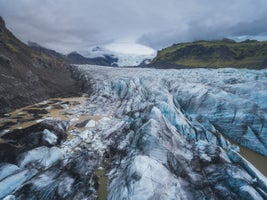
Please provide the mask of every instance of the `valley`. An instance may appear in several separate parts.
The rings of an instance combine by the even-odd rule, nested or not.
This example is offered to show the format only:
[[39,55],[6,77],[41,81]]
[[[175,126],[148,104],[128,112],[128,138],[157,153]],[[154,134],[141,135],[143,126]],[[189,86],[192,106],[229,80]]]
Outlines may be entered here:
[[154,0],[136,1],[114,0],[105,1],[93,0],[88,1],[16,0],[9,1],[0,0],[0,200],[267,200],[267,13],[267,1],[262,0],[248,1],[237,0],[233,1],[180,1],[172,0],[166,1]]

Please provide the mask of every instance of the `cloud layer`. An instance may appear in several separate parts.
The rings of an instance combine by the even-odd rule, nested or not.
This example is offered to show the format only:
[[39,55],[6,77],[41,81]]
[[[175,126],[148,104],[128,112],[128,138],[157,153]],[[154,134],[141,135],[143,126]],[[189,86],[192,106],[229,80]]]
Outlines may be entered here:
[[18,37],[24,41],[32,41],[37,42],[47,47],[52,48],[64,53],[74,50],[86,50],[89,46],[103,45],[115,42],[138,42],[149,46],[158,49],[173,43],[203,39],[218,39],[224,37],[252,37],[267,38],[267,1],[265,0],[195,0],[137,0],[133,1],[117,0],[29,0],[0,0],[0,13],[6,21],[7,25]]

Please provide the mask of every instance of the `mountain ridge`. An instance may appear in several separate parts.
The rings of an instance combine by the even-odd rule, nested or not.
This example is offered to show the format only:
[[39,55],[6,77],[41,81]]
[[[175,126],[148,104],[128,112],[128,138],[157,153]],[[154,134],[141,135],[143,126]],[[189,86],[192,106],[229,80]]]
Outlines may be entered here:
[[152,61],[150,65],[152,66],[164,68],[183,68],[200,67],[221,68],[228,67],[239,68],[258,69],[262,69],[267,67],[267,41],[262,42],[254,40],[247,40],[240,42],[235,42],[234,40],[226,39],[221,40],[209,41],[202,40],[200,41],[175,44],[171,46],[158,51],[157,55]]
[[103,57],[99,57],[91,58],[85,57],[80,54],[76,52],[71,52],[66,56],[66,60],[71,64],[90,64],[94,65],[111,66],[117,66],[118,58],[114,57],[111,55],[103,55]]
[[46,48],[42,46],[37,43],[33,42],[28,42],[28,46],[33,49],[39,52],[47,54],[55,58],[61,59],[70,64],[90,64],[94,65],[113,66],[117,66],[116,63],[118,60],[118,58],[114,57],[111,55],[104,55],[101,57],[89,58],[82,55],[75,51],[70,53],[66,55],[64,55],[56,51]]

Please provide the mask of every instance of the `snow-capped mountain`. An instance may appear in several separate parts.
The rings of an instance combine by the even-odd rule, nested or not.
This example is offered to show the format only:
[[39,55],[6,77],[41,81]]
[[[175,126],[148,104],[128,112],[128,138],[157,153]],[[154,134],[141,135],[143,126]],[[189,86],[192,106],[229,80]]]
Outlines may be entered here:
[[141,64],[145,60],[150,60],[156,56],[156,52],[155,50],[145,46],[139,44],[133,43],[113,43],[108,45],[100,46],[95,46],[91,47],[86,51],[80,51],[79,53],[84,56],[90,58],[103,57],[110,56],[118,59],[118,61],[113,63],[114,65],[121,66],[137,66]]

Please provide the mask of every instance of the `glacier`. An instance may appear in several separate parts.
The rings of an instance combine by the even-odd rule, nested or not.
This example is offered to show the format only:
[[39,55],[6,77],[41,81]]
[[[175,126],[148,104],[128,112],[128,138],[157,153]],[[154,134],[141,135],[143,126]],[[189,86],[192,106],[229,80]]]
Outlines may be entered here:
[[[170,69],[166,70],[147,68],[116,68],[87,65],[78,65],[73,68],[73,75],[84,82],[84,87],[89,95],[84,106],[80,106],[70,109],[66,108],[68,113],[73,112],[72,116],[63,120],[55,119],[43,120],[34,127],[20,130],[21,137],[14,141],[14,136],[17,132],[5,132],[2,138],[8,142],[12,141],[8,148],[13,148],[14,143],[23,145],[28,137],[27,132],[32,137],[40,137],[40,143],[22,149],[15,149],[14,159],[0,160],[0,185],[6,185],[0,188],[0,197],[20,199],[97,199],[99,190],[102,184],[95,172],[100,168],[104,170],[107,181],[106,198],[111,200],[126,199],[267,199],[267,178],[238,152],[238,147],[232,142],[267,156],[267,70],[225,69]],[[15,177],[18,177],[18,182],[9,187]]]
[[[145,109],[158,108],[164,116],[176,129],[184,134],[196,139],[200,139],[204,134],[198,134],[201,130],[205,132],[205,137],[209,142],[213,137],[209,138],[210,135],[223,135],[237,143],[261,154],[267,156],[267,126],[266,122],[267,118],[267,70],[255,71],[251,70],[229,69],[196,69],[188,70],[184,69],[178,70],[130,69],[119,68],[115,70],[109,68],[105,68],[93,66],[80,66],[81,76],[89,81],[95,81],[94,89],[95,95],[93,95],[94,100],[106,106],[105,108],[117,106],[116,116],[125,116],[132,119],[141,114]],[[120,102],[119,106],[115,105]]]
[[89,58],[93,58],[109,56],[118,59],[118,61],[113,63],[114,64],[121,67],[128,66],[138,66],[143,63],[142,62],[146,61],[148,63],[156,56],[156,52],[155,50],[143,45],[136,43],[121,43],[116,42],[103,46],[97,46],[91,47],[86,51],[80,51],[79,53],[84,56]]
[[[265,191],[263,196],[259,195],[253,190],[243,190],[253,179],[262,180],[266,185],[266,178],[261,175],[251,174],[251,168],[243,160],[242,156],[235,152],[236,148],[229,143],[228,137],[237,143],[260,153],[266,156],[266,129],[267,75],[266,70],[257,71],[230,69],[159,70],[149,69],[121,69],[115,70],[93,66],[80,66],[79,70],[83,76],[94,83],[92,101],[104,107],[100,110],[91,109],[87,111],[106,114],[113,110],[112,116],[125,122],[125,126],[123,134],[118,133],[119,128],[104,135],[104,141],[110,141],[107,145],[118,151],[123,151],[123,155],[115,153],[113,163],[121,163],[110,171],[109,199],[179,199],[219,198],[244,196],[248,195],[252,199],[256,196],[264,199],[266,194],[265,186],[261,189]],[[232,155],[238,155],[239,159],[233,159]],[[238,169],[241,165],[244,171]],[[234,191],[230,188],[235,187]],[[223,192],[219,190],[223,188]]]

